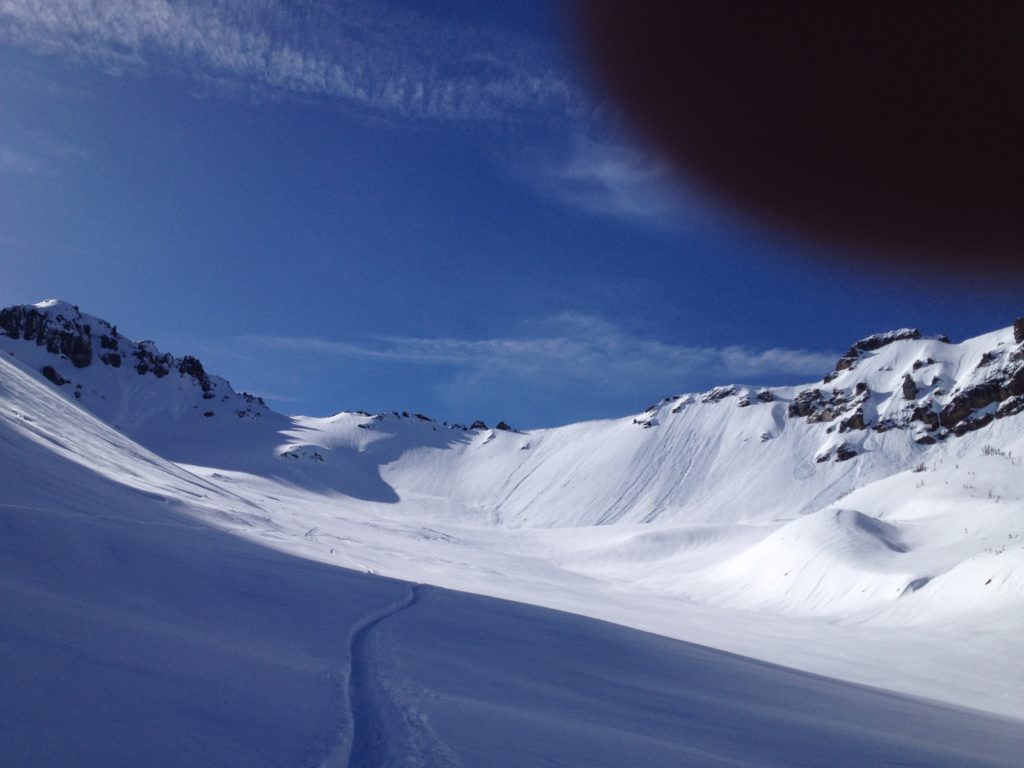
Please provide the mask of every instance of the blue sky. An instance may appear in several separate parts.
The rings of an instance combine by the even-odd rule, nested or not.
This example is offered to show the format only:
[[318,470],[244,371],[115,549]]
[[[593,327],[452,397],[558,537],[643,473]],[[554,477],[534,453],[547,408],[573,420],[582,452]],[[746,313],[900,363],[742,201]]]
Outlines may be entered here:
[[824,248],[760,226],[704,198],[700,190],[671,174],[591,81],[577,54],[561,7],[538,3],[166,2],[162,0],[2,0],[0,9],[0,305],[63,297],[170,352],[198,354],[208,368],[287,412],[325,415],[342,409],[416,410],[447,420],[504,419],[525,428],[633,413],[663,395],[733,382],[792,384],[818,378],[852,341],[873,332],[907,325],[960,338],[1009,324],[1022,307],[1013,284],[982,274],[973,282],[878,267],[851,253],[820,260]]

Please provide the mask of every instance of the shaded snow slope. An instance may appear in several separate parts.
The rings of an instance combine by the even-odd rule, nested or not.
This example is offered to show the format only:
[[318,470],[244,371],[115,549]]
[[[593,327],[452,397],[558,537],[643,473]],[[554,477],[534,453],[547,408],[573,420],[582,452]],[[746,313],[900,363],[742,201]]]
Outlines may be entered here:
[[241,528],[273,527],[268,510],[240,501],[231,491],[170,464],[98,421],[9,359],[0,359],[0,562],[0,763],[5,765],[160,766],[592,765],[797,766],[827,765],[1013,766],[1024,748],[1020,723],[838,682],[575,616],[370,576],[286,555],[210,526],[210,519]]

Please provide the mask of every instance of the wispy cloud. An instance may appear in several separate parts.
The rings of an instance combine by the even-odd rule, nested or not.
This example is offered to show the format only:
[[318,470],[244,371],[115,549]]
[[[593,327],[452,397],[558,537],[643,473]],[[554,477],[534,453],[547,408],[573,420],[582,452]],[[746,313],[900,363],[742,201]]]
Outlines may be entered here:
[[32,156],[0,146],[0,173],[11,173],[37,176],[50,174],[51,170],[46,162],[38,157]]
[[596,140],[580,136],[571,142],[568,150],[558,155],[545,157],[526,168],[523,175],[543,193],[567,205],[601,216],[610,216],[657,226],[675,226],[685,222],[693,201],[693,191],[683,189],[679,179],[655,153],[626,142],[613,140]]
[[37,50],[93,60],[113,71],[159,67],[188,71],[196,80],[251,92],[274,91],[330,97],[378,111],[410,117],[449,119],[511,119],[516,113],[553,109],[569,115],[587,109],[578,90],[555,70],[542,64],[529,43],[473,28],[453,26],[392,7],[355,0],[334,3],[321,0],[293,3],[264,0],[173,2],[169,0],[0,0],[0,40]]
[[611,217],[650,228],[681,230],[713,221],[725,224],[730,216],[695,180],[689,179],[667,160],[654,144],[637,135],[614,109],[603,103],[588,119],[572,122],[566,134],[508,160],[511,174],[549,199],[600,217]]
[[833,366],[836,354],[784,348],[757,350],[742,346],[712,347],[677,345],[632,334],[602,318],[568,312],[531,325],[522,335],[504,338],[472,339],[389,336],[357,341],[275,336],[247,336],[244,341],[259,346],[343,357],[372,359],[406,365],[425,364],[452,366],[459,381],[479,386],[495,381],[525,383],[533,389],[587,387],[610,394],[648,391],[654,382],[666,393],[695,385],[700,387],[767,376],[797,377],[819,375]]

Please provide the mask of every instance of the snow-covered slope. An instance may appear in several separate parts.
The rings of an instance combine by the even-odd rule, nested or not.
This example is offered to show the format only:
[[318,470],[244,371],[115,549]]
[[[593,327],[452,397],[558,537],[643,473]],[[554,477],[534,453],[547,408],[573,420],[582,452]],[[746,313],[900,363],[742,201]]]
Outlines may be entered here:
[[[1024,408],[1024,348],[1008,328],[957,345],[906,329],[858,341],[820,384],[782,388],[720,387],[706,393],[669,397],[635,417],[525,433],[441,425],[419,414],[342,414],[326,419],[284,417],[269,410],[259,398],[235,392],[224,380],[207,374],[198,359],[161,354],[152,343],[127,341],[110,324],[61,301],[0,310],[2,347],[41,372],[99,418],[174,461],[270,474],[283,464],[319,465],[309,477],[333,487],[340,477],[379,473],[391,491],[377,488],[379,496],[432,497],[467,504],[507,526],[553,527],[660,522],[715,523],[764,522],[814,512],[857,487],[916,465],[934,451],[929,448],[1011,418]],[[1008,430],[988,429],[985,433],[1004,441]]]
[[[186,501],[189,493],[211,499],[205,520],[287,553],[346,567],[569,610],[821,673],[1020,716],[1024,715],[1024,661],[1012,650],[1024,625],[1024,428],[1024,323],[956,344],[906,329],[861,339],[818,383],[787,387],[722,386],[705,393],[672,396],[631,417],[528,432],[439,423],[417,413],[342,413],[326,418],[284,416],[206,372],[198,360],[162,355],[153,344],[125,340],[111,325],[60,301],[0,310],[0,348],[33,373],[39,386],[84,409],[188,479],[165,493]],[[122,468],[101,446],[93,452],[119,483]]]
[[3,355],[0,374],[0,764],[45,766],[378,766],[680,765],[709,766],[1016,765],[1024,746],[1021,723],[801,673],[585,618],[375,577],[290,556],[219,529],[286,534],[266,509],[155,455],[90,414],[27,367]]

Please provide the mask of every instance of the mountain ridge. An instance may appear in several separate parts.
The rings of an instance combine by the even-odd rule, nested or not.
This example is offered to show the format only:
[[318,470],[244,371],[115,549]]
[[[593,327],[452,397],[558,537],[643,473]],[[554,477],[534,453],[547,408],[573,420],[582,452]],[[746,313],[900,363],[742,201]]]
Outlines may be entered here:
[[[947,392],[935,386],[942,379],[933,371],[916,372],[936,365],[933,357],[915,358],[910,371],[904,371],[901,386],[906,400],[921,403],[904,421],[884,420],[866,423],[862,404],[868,399],[863,382],[851,391],[834,386],[826,399],[821,387],[804,386],[788,407],[788,415],[826,423],[849,413],[838,425],[841,432],[872,427],[878,432],[893,427],[906,428],[916,421],[936,439],[962,434],[1024,409],[1024,318],[1017,318],[1012,327],[1016,349],[1007,355],[1005,340],[981,354],[976,368],[989,367],[1001,374]],[[263,398],[234,390],[224,378],[208,374],[199,359],[189,354],[180,357],[160,352],[152,340],[134,341],[119,334],[115,324],[81,311],[78,306],[64,300],[50,299],[34,304],[14,305],[0,310],[0,338],[30,341],[53,356],[70,363],[73,369],[89,368],[96,361],[113,368],[133,368],[141,376],[150,374],[159,379],[173,372],[192,380],[200,389],[203,400],[241,401],[245,415],[258,418],[268,409]],[[676,412],[695,398],[706,405],[736,395],[739,407],[775,400],[775,393],[792,387],[755,387],[727,383],[702,392],[667,396],[635,418],[635,423],[645,427],[654,426],[654,418],[647,415],[662,412],[666,403],[674,403]],[[872,334],[855,342],[820,381],[823,386],[849,377],[867,355],[900,341],[932,341],[955,346],[946,335],[927,337],[914,327]],[[424,414],[396,410],[372,414],[362,411],[353,412],[384,419],[388,414],[438,423]],[[52,365],[43,365],[48,379],[58,387],[75,381]],[[478,419],[469,425],[443,422],[439,425],[462,430],[487,430],[487,425]],[[1001,406],[992,413],[977,414],[993,404]],[[504,422],[498,422],[495,429],[515,431]],[[954,394],[959,396],[948,403],[937,398]],[[921,392],[933,395],[922,403]],[[82,398],[80,387],[76,386],[76,398]]]

